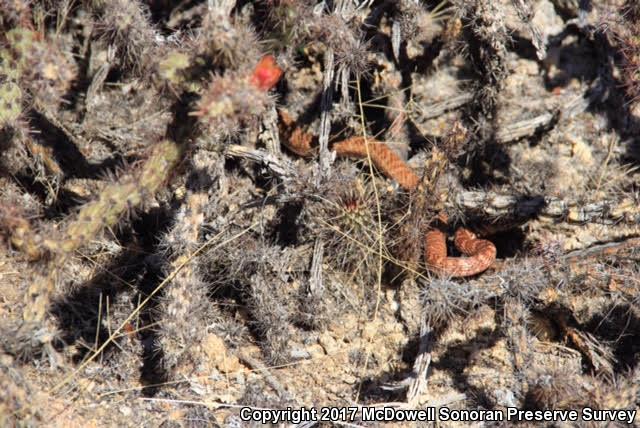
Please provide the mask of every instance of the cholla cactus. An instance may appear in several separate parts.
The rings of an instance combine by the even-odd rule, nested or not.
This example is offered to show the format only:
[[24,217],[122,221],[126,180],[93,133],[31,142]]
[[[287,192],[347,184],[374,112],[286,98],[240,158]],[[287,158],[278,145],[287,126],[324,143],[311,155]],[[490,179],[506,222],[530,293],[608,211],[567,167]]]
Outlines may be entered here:
[[467,2],[455,1],[454,5],[467,28],[472,62],[480,78],[477,89],[479,96],[474,104],[487,118],[491,118],[497,102],[497,95],[501,88],[504,80],[507,75],[507,66],[506,62],[507,46],[510,38],[505,19],[504,8],[495,2],[488,0],[481,0],[476,2]]
[[[191,259],[198,246],[200,228],[204,219],[204,210],[209,198],[204,194],[193,194],[188,196],[186,204],[177,214],[172,228],[164,239],[163,245],[172,261],[168,266],[168,270],[181,269],[165,287],[165,291],[158,310],[161,317],[158,329],[165,370],[172,372],[181,364],[189,363],[196,365],[196,354],[193,344],[201,343],[206,331],[206,324],[204,317],[207,312],[207,286],[198,273],[197,260]],[[186,361],[190,356],[193,361]]]
[[226,74],[222,76],[214,76],[198,104],[198,109],[192,114],[199,118],[209,129],[224,133],[231,133],[238,126],[258,116],[265,111],[271,100],[268,92],[278,81],[282,75],[282,71],[271,56],[266,56],[261,59],[251,72],[240,71]]
[[0,104],[0,129],[15,126],[22,112],[22,91],[20,87],[17,83],[10,81],[5,81],[4,83],[0,83],[0,100],[3,100]]
[[47,38],[40,33],[27,28],[20,27],[11,30],[4,35],[4,45],[0,52],[0,75],[24,88],[28,89],[31,96],[48,106],[56,106],[70,88],[77,74],[77,68],[74,61],[70,60],[70,56],[64,52],[58,44],[55,38]]
[[622,62],[621,66],[623,84],[628,97],[635,101],[640,97],[640,8],[637,2],[629,0],[624,3],[623,8],[607,11],[603,26],[613,37],[613,42],[617,45],[622,57]]
[[7,30],[14,27],[33,28],[31,6],[31,0],[2,0],[0,3],[0,29]]
[[23,423],[33,424],[36,425],[42,423],[42,416],[35,406],[29,404],[29,397],[33,397],[34,392],[30,381],[24,378],[13,361],[8,355],[0,354],[0,424],[3,426],[12,426]]
[[147,6],[137,0],[123,0],[105,1],[99,0],[93,2],[97,20],[95,31],[95,37],[102,39],[107,45],[115,47],[116,53],[115,58],[123,70],[132,72],[137,75],[141,74],[152,61],[151,54],[155,45],[157,33],[150,22],[150,14]]
[[560,370],[551,370],[537,374],[537,378],[533,382],[528,394],[531,402],[541,409],[566,409],[590,407],[596,409],[624,409],[635,408],[638,391],[637,383],[627,380],[608,382],[603,379],[594,378],[590,376],[583,376],[574,372],[567,372],[564,368]]
[[[127,211],[142,204],[165,184],[168,176],[180,159],[182,151],[180,146],[168,139],[156,145],[151,155],[141,168],[123,178],[118,182],[106,187],[96,201],[85,204],[74,220],[68,224],[64,232],[45,237],[30,237],[28,229],[22,227],[16,230],[23,231],[16,242],[23,243],[27,252],[33,251],[35,241],[40,243],[38,254],[33,254],[33,258],[48,257],[47,269],[33,279],[24,296],[23,325],[19,327],[19,333],[16,338],[22,335],[34,337],[30,340],[38,342],[35,333],[43,328],[51,297],[58,283],[62,281],[61,275],[62,269],[75,250],[86,244],[105,228],[116,224]],[[9,344],[7,348],[23,354],[20,344]],[[51,341],[54,337],[50,335],[40,335],[45,341]]]
[[429,325],[436,329],[444,328],[454,317],[462,315],[470,308],[485,300],[492,295],[492,291],[476,287],[471,284],[465,283],[459,284],[450,279],[442,278],[443,279],[420,280],[422,286],[421,291],[422,303]]

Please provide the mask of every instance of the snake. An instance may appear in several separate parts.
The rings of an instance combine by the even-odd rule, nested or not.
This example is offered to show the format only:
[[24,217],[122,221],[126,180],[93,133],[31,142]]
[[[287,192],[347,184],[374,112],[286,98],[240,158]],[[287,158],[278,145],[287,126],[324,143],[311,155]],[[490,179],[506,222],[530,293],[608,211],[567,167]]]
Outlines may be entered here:
[[[454,246],[465,256],[453,257],[447,255],[446,234],[439,228],[434,228],[426,233],[424,239],[424,258],[427,269],[439,275],[458,278],[478,275],[490,268],[496,259],[496,247],[491,241],[478,238],[472,231],[463,227],[456,229],[454,237]],[[407,163],[383,142],[356,136],[334,143],[333,148],[337,156],[350,158],[369,159],[383,174],[397,182],[405,191],[414,192],[419,188],[420,179]],[[305,157],[311,155],[311,136],[297,128],[293,132],[288,132],[283,142],[287,148],[294,153]],[[291,126],[293,122],[288,114],[281,112],[281,118],[286,126]]]

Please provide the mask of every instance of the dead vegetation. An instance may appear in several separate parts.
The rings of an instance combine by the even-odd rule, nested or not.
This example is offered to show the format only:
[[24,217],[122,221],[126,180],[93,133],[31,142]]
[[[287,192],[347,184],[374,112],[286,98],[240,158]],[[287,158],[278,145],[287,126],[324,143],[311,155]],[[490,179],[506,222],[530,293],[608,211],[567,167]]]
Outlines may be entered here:
[[[578,409],[638,409],[640,333],[639,274],[640,199],[638,195],[640,60],[640,12],[634,1],[569,2],[552,0],[388,1],[191,0],[180,2],[130,0],[0,0],[0,425],[241,426],[238,407],[276,408],[388,404],[408,408],[439,406],[464,409]],[[424,246],[436,233],[442,258],[460,264],[453,242],[440,242],[458,229],[482,237],[457,249],[487,262],[469,278],[459,278],[456,270],[430,269]]]

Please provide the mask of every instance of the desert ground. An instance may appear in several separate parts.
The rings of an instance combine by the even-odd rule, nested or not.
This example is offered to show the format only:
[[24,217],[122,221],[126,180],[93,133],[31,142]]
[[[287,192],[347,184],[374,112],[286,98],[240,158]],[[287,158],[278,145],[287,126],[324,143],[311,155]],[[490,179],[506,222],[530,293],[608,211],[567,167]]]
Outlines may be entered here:
[[[0,426],[147,426],[154,427],[335,426],[513,426],[515,421],[478,420],[509,411],[577,411],[577,421],[519,419],[519,426],[631,426],[624,418],[638,410],[640,381],[640,198],[638,187],[640,152],[640,6],[633,0],[359,0],[311,1],[273,0],[0,0]],[[472,411],[472,420],[384,421],[367,418],[374,409]],[[319,417],[305,420],[275,410],[316,409]]]

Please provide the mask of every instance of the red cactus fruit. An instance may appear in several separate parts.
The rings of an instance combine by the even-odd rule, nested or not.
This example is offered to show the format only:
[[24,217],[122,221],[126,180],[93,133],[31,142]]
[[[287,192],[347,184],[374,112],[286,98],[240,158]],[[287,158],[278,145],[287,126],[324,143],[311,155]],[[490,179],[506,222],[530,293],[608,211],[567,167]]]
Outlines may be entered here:
[[278,65],[272,55],[267,55],[262,58],[256,66],[250,79],[252,85],[262,90],[267,91],[274,87],[281,77],[283,73],[283,71]]

